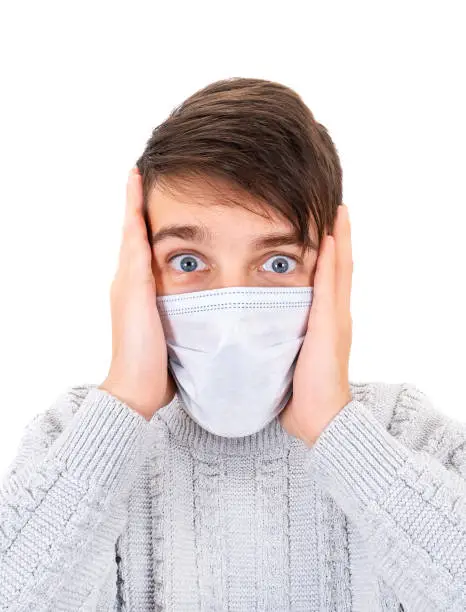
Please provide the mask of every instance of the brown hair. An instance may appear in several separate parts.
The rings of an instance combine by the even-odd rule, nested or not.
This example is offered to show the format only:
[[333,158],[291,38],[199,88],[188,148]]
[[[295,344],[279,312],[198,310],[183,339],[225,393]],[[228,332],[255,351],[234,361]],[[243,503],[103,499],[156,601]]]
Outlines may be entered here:
[[[337,151],[325,127],[316,121],[311,111],[296,92],[282,84],[262,79],[235,77],[214,82],[197,91],[172,111],[167,119],[154,129],[137,164],[143,180],[145,218],[148,223],[147,198],[156,182],[164,182],[173,178],[182,181],[193,177],[226,179],[233,190],[247,193],[255,197],[267,216],[267,209],[273,209],[292,224],[299,242],[305,250],[310,247],[308,225],[313,221],[316,226],[319,246],[325,231],[332,231],[338,205],[342,203],[342,171]],[[241,198],[222,202],[246,207]]]

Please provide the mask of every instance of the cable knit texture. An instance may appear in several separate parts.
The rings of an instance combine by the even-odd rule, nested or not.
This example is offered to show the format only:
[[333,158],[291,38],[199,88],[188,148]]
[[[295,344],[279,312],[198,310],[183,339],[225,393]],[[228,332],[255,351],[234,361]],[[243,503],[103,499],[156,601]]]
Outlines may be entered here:
[[27,425],[16,456],[4,474],[0,495],[0,611],[243,612],[350,612],[433,612],[466,610],[466,424],[447,417],[413,383],[351,383],[352,399],[328,425],[312,448],[285,433],[277,419],[255,435],[232,439],[212,435],[190,419],[178,395],[148,421],[120,400],[90,383],[69,388]]

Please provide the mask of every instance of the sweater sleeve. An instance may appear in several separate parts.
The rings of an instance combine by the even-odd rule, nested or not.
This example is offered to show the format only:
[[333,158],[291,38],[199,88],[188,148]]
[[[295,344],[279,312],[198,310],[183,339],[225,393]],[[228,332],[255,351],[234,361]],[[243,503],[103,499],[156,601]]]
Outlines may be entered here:
[[327,426],[307,453],[304,466],[312,472],[315,479],[334,499],[365,538],[377,573],[390,586],[410,612],[425,612],[445,610],[458,612],[466,610],[466,424],[451,419],[437,410],[426,395],[410,382],[399,385],[399,392],[388,427],[384,426],[365,402],[353,398]]
[[125,504],[139,467],[146,456],[152,440],[150,422],[108,392],[91,385],[73,387],[58,398],[54,405],[31,421],[23,434],[17,455],[7,470],[0,489],[0,611],[10,611],[64,609],[79,610],[96,594],[96,585],[104,585],[115,562],[115,544],[125,522]]

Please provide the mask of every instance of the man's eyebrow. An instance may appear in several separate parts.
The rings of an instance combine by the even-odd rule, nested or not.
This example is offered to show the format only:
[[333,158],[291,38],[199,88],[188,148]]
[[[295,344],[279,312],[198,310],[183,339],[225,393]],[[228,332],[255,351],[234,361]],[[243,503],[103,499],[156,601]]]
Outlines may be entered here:
[[212,234],[208,228],[204,226],[190,225],[183,225],[171,224],[155,232],[152,236],[152,244],[153,246],[169,238],[179,238],[188,241],[203,243],[211,242],[213,238]]
[[[203,243],[208,243],[213,241],[213,236],[210,230],[206,226],[190,225],[182,225],[172,224],[162,228],[153,234],[152,241],[153,246],[168,238],[179,238],[188,241]],[[286,245],[303,246],[298,240],[294,233],[280,233],[276,232],[258,236],[252,241],[251,245],[253,249],[258,250]],[[311,250],[317,251],[318,247],[312,239],[311,242]]]

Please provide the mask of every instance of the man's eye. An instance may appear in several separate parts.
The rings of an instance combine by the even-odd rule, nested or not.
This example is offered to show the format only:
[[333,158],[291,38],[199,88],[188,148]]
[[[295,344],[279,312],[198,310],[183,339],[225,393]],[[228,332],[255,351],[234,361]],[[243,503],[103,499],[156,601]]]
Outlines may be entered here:
[[193,254],[189,254],[183,253],[184,254],[179,254],[172,257],[167,261],[170,263],[174,262],[177,259],[179,259],[179,264],[181,267],[181,269],[176,269],[176,271],[181,272],[186,272],[201,271],[206,268],[202,268],[200,271],[197,261],[202,261],[199,257]]
[[287,260],[293,261],[294,266],[291,271],[295,270],[297,264],[297,260],[290,256],[281,254],[279,255],[274,255],[270,258],[269,258],[264,266],[269,262],[272,261],[271,269],[266,269],[267,272],[273,272],[281,274],[285,273],[289,271],[290,266]]

